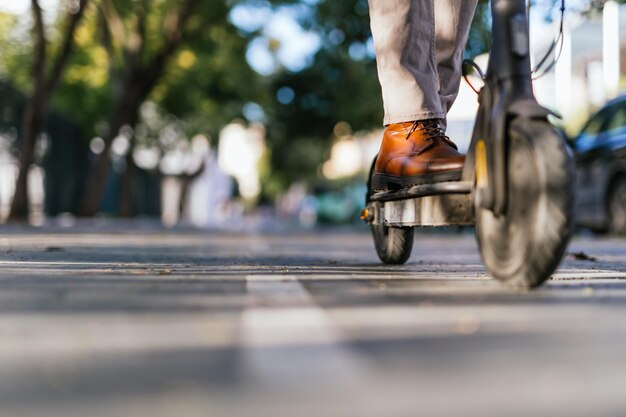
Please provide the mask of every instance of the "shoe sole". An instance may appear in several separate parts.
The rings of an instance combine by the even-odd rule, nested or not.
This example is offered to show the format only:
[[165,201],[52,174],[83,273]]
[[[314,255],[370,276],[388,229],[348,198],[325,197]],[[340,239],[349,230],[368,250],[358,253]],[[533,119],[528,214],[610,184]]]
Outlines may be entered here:
[[375,191],[394,191],[419,185],[442,182],[459,181],[462,176],[462,170],[457,171],[449,171],[438,173],[423,174],[415,176],[398,176],[386,174],[382,174],[374,173],[372,177],[372,189]]

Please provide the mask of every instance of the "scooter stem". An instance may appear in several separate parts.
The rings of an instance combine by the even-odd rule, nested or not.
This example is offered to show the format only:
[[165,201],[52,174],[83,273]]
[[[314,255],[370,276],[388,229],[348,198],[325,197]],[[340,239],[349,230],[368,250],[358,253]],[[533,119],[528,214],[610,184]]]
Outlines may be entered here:
[[532,96],[532,85],[529,44],[528,21],[525,0],[492,0],[492,41],[490,58],[486,76],[492,76],[497,80],[514,79],[516,93]]

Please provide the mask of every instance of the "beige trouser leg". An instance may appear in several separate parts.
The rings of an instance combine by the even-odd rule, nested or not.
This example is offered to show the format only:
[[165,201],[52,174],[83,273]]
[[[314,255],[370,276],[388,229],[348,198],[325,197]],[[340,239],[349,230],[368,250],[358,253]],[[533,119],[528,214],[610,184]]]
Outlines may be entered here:
[[369,0],[371,27],[376,50],[378,73],[382,89],[385,115],[383,124],[387,124],[434,118],[445,119],[446,114],[457,96],[461,77],[461,60],[477,0]]

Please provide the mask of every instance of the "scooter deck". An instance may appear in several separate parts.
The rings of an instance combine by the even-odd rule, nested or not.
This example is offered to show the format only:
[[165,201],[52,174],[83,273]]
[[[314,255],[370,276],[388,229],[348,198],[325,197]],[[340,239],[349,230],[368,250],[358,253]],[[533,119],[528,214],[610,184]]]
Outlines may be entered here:
[[449,182],[443,182],[427,184],[417,185],[409,188],[392,191],[383,191],[372,194],[369,199],[371,201],[377,201],[381,202],[401,200],[419,197],[448,194],[468,194],[472,192],[473,187],[473,183],[469,181],[453,181]]
[[363,210],[361,218],[371,224],[397,227],[428,226],[473,225],[474,221],[473,202],[471,194],[473,187],[472,182],[456,181],[442,183],[426,184],[396,191],[380,192],[371,195],[367,207]]

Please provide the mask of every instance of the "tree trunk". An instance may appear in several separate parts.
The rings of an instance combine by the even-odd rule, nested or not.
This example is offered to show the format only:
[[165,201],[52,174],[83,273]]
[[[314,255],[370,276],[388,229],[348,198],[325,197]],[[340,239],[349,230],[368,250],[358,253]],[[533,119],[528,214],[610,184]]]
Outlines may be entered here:
[[80,216],[92,217],[99,213],[107,182],[109,178],[110,164],[110,152],[113,141],[119,134],[122,127],[128,125],[134,129],[138,120],[139,108],[146,98],[141,88],[138,88],[137,84],[133,85],[133,78],[129,77],[128,81],[121,84],[126,87],[121,89],[121,94],[115,102],[114,107],[114,112],[111,118],[110,130],[104,139],[105,143],[105,148],[102,153],[98,155],[94,164],[91,169],[80,212]]
[[134,197],[135,185],[134,187],[135,165],[133,159],[133,149],[132,145],[126,157],[126,161],[125,170],[122,179],[122,186],[120,196],[119,213],[120,217],[129,218],[133,217],[135,214],[135,201]]
[[108,155],[110,151],[110,147],[105,139],[105,148],[103,152],[97,156],[95,161],[91,169],[85,192],[79,213],[81,216],[92,217],[98,213],[101,205],[104,189],[108,178],[109,168],[109,160]]
[[29,210],[28,185],[28,175],[34,159],[34,149],[38,136],[43,130],[45,119],[48,109],[48,100],[44,91],[36,91],[28,103],[22,120],[21,151],[19,161],[19,170],[18,177],[16,182],[15,191],[10,210],[9,221],[16,222],[24,221],[28,219]]
[[34,150],[38,136],[43,132],[51,98],[58,85],[74,45],[74,34],[83,16],[89,0],[80,0],[76,11],[68,17],[68,24],[64,33],[59,51],[53,63],[49,78],[46,77],[46,64],[48,60],[47,45],[42,11],[38,0],[31,0],[31,9],[33,14],[35,39],[35,58],[32,69],[35,81],[33,93],[25,109],[22,121],[21,152],[19,160],[20,166],[9,217],[9,221],[23,221],[27,219],[29,214],[28,183],[28,176],[34,157]]
[[[102,200],[109,174],[110,149],[113,139],[119,134],[119,130],[122,126],[127,125],[134,129],[138,121],[139,109],[160,79],[169,60],[175,53],[183,38],[183,30],[200,0],[185,0],[171,22],[175,22],[172,27],[166,27],[165,34],[165,43],[155,54],[148,64],[142,62],[142,50],[145,40],[145,16],[140,15],[136,34],[140,40],[142,48],[129,54],[126,49],[126,69],[123,73],[115,93],[116,97],[110,125],[111,129],[105,140],[105,149],[97,158],[90,175],[80,212],[82,216],[93,216],[97,214],[102,204]],[[109,34],[112,32],[110,28],[105,31],[104,41],[107,49],[111,50],[113,46]],[[132,192],[132,177],[130,172],[127,177],[129,183],[126,192]],[[111,2],[103,2],[105,6],[114,9]],[[132,162],[128,167],[133,167]],[[122,200],[127,198],[123,195]]]

